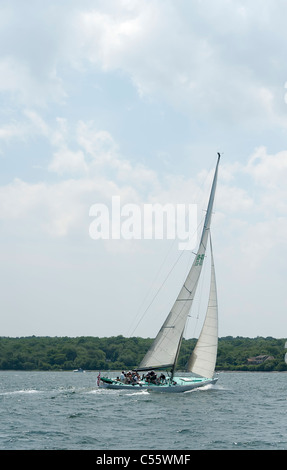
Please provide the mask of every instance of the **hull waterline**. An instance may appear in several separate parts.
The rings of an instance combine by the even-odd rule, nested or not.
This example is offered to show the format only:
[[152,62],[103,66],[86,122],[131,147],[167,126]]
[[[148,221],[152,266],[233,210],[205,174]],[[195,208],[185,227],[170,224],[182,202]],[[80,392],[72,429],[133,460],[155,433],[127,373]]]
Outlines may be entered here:
[[208,379],[199,379],[189,380],[185,378],[176,378],[174,384],[161,384],[159,385],[142,383],[144,384],[125,384],[112,379],[101,379],[102,383],[101,385],[103,388],[115,390],[123,390],[136,392],[140,392],[144,390],[154,393],[180,393],[189,391],[203,387],[217,382],[218,378]]

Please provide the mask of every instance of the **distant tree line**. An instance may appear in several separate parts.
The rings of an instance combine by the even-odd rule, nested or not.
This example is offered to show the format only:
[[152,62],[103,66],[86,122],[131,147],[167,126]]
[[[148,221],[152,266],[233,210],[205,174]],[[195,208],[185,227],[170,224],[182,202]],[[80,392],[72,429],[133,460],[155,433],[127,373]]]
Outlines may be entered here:
[[[0,337],[0,370],[73,370],[79,368],[87,370],[115,370],[136,368],[151,344],[153,339],[137,337],[126,338],[122,336],[110,337],[78,337],[74,338],[66,337],[32,337]],[[275,339],[271,337],[264,338],[260,337],[255,338],[235,337],[219,337],[218,353],[216,370],[267,371],[287,371],[287,366],[284,361],[285,349],[285,339]],[[189,357],[196,343],[196,339],[184,339],[178,361],[178,370],[184,370]],[[247,363],[249,358],[259,355],[267,355],[273,358],[257,365]]]

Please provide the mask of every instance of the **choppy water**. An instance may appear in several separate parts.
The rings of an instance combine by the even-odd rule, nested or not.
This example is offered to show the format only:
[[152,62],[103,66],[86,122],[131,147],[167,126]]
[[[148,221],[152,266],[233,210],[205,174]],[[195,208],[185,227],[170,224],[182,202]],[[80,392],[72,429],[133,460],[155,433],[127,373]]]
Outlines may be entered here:
[[151,394],[146,391],[138,392],[115,391],[100,389],[96,386],[97,373],[49,372],[0,372],[0,450],[54,450],[58,449],[77,450],[192,450],[235,449],[278,450],[287,449],[287,373],[219,373],[218,385],[182,394]]

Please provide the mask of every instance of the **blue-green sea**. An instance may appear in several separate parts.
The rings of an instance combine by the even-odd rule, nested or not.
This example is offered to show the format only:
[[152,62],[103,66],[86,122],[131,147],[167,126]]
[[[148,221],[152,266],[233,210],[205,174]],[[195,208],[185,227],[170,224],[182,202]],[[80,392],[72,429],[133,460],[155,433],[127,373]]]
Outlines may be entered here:
[[72,372],[28,372],[0,371],[0,450],[7,450],[170,450],[287,450],[287,373],[275,373],[227,372],[218,374],[219,381],[216,385],[181,394],[153,394],[146,391],[134,392],[108,390],[97,387],[97,372],[76,373]]

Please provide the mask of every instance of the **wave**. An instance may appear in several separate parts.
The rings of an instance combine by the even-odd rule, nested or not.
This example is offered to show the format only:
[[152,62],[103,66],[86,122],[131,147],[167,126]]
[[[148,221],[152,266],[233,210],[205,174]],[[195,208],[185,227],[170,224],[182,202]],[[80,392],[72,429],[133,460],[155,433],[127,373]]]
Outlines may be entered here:
[[4,392],[0,392],[0,395],[3,396],[11,395],[24,394],[44,393],[42,391],[33,389],[24,389],[22,390],[17,390]]

